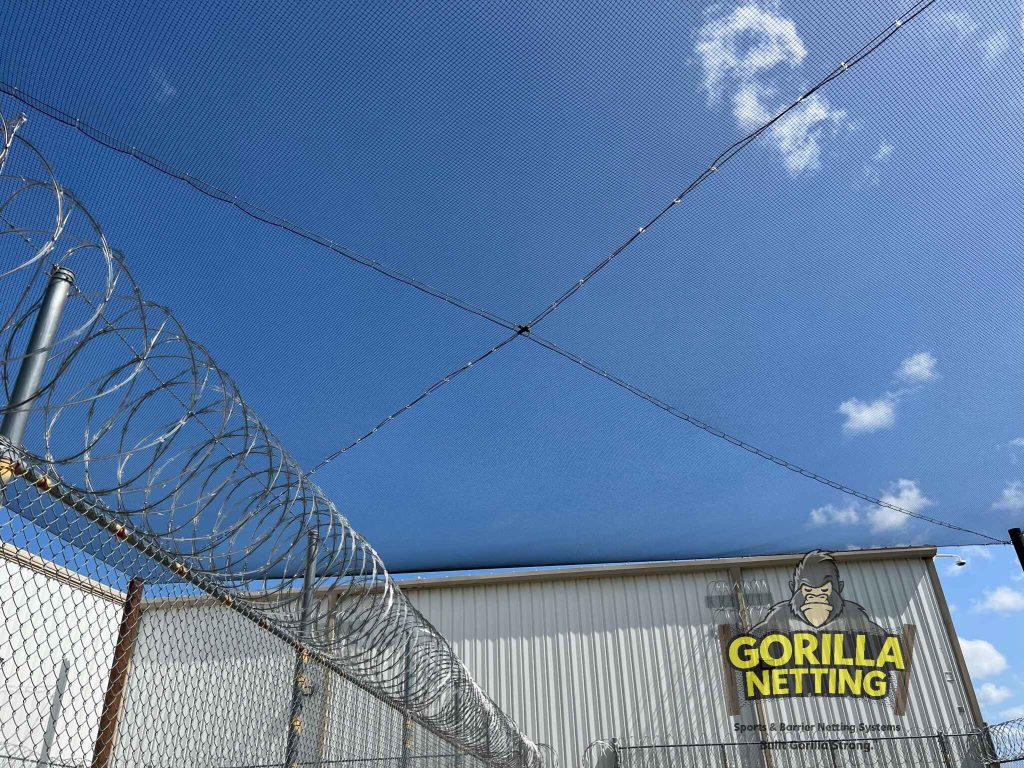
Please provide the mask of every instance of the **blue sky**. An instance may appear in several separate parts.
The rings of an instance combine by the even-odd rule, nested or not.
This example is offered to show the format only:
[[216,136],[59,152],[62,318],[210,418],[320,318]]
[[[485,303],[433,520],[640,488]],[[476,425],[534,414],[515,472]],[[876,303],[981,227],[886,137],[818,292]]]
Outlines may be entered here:
[[[2,79],[169,162],[365,254],[520,322],[532,316],[666,203],[725,147],[828,71],[903,11],[900,2],[853,2],[838,8],[792,3],[725,3],[424,5],[401,13],[369,4],[159,6],[14,2],[0,59]],[[709,422],[814,470],[910,509],[999,536],[1024,521],[1021,288],[1020,82],[1024,52],[1019,3],[938,2],[871,58],[831,84],[724,169],[545,322],[537,331]],[[873,508],[718,441],[520,339],[319,473],[317,480],[391,565],[404,569],[682,557],[916,543],[963,544],[977,540]],[[46,150],[62,181],[87,202],[151,299],[167,304],[236,379],[249,401],[305,467],[347,443],[441,376],[501,340],[502,330],[262,224],[34,113],[26,134]],[[995,548],[946,581],[963,637],[988,643],[1011,662],[1024,617],[1011,551]],[[1008,672],[990,672],[990,714],[1024,706],[1024,686]],[[5,115],[21,107],[4,97]]]
[[976,691],[986,720],[991,723],[1024,716],[1024,673],[1018,660],[1024,628],[1024,576],[1013,552],[1006,547],[973,548],[967,547],[943,551],[961,557],[967,561],[967,566],[957,567],[954,558],[940,558],[935,561]]

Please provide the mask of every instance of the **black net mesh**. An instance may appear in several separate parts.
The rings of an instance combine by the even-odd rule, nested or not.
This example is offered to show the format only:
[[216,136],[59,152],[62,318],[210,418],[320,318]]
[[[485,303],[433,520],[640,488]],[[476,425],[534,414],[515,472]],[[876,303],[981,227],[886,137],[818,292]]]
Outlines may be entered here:
[[[358,3],[329,8],[230,5],[141,9],[115,4],[13,8],[0,64],[8,104],[49,116],[31,128],[53,151],[66,184],[91,202],[152,299],[168,304],[237,379],[253,404],[306,468],[346,451],[316,475],[364,524],[398,570],[713,555],[858,545],[992,543],[1012,522],[998,495],[1013,451],[1014,385],[1024,374],[1019,326],[1021,240],[1013,203],[1024,194],[1012,159],[1019,149],[1021,55],[1016,3],[857,2],[838,7],[756,4],[495,4],[483,10],[445,3],[403,10]],[[627,249],[527,333],[516,333],[625,242]],[[638,228],[714,166],[722,168],[638,238]],[[955,524],[947,529],[875,511],[876,501]],[[720,154],[756,128],[761,132],[734,158]],[[907,378],[900,372],[924,353],[934,362]],[[689,426],[665,414],[662,403],[690,417]],[[781,462],[803,469],[803,478],[778,470]]]

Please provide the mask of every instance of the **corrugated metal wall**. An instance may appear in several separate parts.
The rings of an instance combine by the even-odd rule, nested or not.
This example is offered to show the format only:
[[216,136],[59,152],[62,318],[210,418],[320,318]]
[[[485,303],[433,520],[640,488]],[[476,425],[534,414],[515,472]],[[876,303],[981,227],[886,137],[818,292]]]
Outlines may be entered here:
[[[727,716],[720,651],[715,626],[722,618],[707,605],[708,584],[731,578],[726,569],[653,575],[629,575],[553,581],[512,581],[488,584],[405,589],[414,603],[452,644],[478,682],[535,739],[553,745],[564,765],[576,765],[583,748],[594,739],[616,736],[638,743],[717,741],[734,739],[733,723],[751,721],[753,707],[745,706],[742,719]],[[890,702],[856,703],[838,699],[806,698],[765,705],[768,722],[835,722],[900,723],[908,731],[933,734],[939,729],[958,730],[971,727],[966,697],[928,573],[927,561],[920,558],[841,564],[847,597],[861,603],[882,625],[897,628],[908,622],[918,626],[908,716],[897,719]],[[772,601],[788,600],[792,566],[743,568],[743,581],[761,579],[769,585]]]

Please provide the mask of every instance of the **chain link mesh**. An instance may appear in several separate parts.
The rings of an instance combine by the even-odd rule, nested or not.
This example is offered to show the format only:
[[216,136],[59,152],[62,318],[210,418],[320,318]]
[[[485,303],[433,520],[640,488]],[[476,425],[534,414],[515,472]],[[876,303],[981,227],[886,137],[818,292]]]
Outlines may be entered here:
[[[395,586],[377,553],[297,465],[202,346],[190,338],[168,309],[144,300],[125,263],[77,197],[58,183],[45,156],[21,132],[24,116],[10,122],[0,115],[0,361],[6,430],[0,438],[0,529],[4,627],[0,649],[8,689],[0,710],[4,759],[11,765],[136,766],[376,765],[541,766],[539,750],[477,686],[446,642]],[[37,319],[45,313],[45,294],[56,277],[73,282],[56,335],[41,351],[49,363],[30,396],[17,396],[20,372],[32,359]],[[24,416],[24,432],[12,426]]]

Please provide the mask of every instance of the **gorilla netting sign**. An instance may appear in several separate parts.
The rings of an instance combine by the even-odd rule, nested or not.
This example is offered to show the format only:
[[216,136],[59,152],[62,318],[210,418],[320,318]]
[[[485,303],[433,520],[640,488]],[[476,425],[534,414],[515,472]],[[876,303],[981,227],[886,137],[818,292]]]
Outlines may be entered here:
[[447,643],[394,585],[377,554],[300,469],[243,400],[233,382],[165,309],[144,300],[121,258],[81,202],[55,179],[45,158],[21,133],[24,117],[9,122],[0,115],[0,215],[0,347],[5,403],[0,441],[0,596],[4,618],[0,649],[7,689],[0,705],[0,760],[10,765],[93,766],[204,766],[362,764],[540,767],[539,751],[477,686]]

